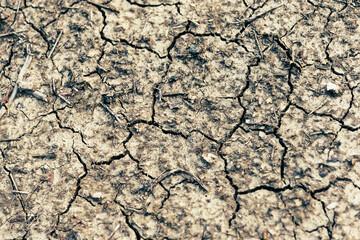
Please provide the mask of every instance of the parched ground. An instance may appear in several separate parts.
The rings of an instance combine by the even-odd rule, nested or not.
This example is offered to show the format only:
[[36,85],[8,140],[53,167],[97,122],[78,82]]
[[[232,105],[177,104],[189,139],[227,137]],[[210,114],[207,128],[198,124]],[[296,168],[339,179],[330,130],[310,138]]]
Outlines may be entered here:
[[135,0],[48,0],[0,0],[0,159],[0,239],[292,239],[360,239],[360,2],[356,0],[341,1],[321,0],[256,1],[246,0]]

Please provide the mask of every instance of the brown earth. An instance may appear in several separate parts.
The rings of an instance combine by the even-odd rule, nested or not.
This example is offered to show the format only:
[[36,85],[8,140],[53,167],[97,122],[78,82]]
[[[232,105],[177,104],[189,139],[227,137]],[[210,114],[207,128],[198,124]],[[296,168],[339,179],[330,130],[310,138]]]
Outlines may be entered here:
[[342,1],[295,0],[291,1],[211,0],[204,1],[184,0],[56,0],[47,1],[25,0],[0,0],[0,92],[2,104],[0,111],[0,149],[1,153],[0,184],[0,239],[360,239],[360,12],[360,2],[356,0]]

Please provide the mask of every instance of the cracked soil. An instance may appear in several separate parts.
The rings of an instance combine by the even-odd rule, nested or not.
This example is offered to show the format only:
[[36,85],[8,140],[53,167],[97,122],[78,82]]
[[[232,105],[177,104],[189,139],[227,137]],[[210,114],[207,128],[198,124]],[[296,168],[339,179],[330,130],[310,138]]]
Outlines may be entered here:
[[360,2],[356,0],[203,0],[0,0],[0,159],[0,239],[292,239],[360,239]]

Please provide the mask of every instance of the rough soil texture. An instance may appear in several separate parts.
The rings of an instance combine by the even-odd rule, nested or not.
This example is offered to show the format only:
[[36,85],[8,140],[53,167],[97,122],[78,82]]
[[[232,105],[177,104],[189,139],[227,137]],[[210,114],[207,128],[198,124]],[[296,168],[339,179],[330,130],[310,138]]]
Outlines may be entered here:
[[0,127],[0,239],[304,239],[360,239],[360,2],[356,0],[343,1],[291,0],[286,1],[260,0],[203,0],[76,0],[0,0],[0,95],[2,101]]

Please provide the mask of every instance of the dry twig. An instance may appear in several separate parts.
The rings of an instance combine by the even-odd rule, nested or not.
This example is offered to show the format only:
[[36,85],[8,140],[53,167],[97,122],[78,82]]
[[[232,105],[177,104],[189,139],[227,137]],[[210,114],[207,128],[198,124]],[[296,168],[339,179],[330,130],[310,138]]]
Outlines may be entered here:
[[262,59],[265,58],[263,56],[262,49],[261,45],[258,39],[256,32],[254,31],[255,40],[260,54]]
[[70,105],[71,105],[71,102],[69,101],[63,96],[57,93],[54,79],[52,79],[52,90],[54,95],[58,97],[67,104]]
[[100,102],[100,105],[110,113],[115,119],[117,121],[120,123],[123,123],[121,121],[109,107],[104,104],[105,103]]
[[176,169],[172,170],[166,170],[159,175],[161,176],[158,177],[151,183],[150,190],[153,191],[153,189],[156,185],[169,176],[176,173],[183,173],[188,175],[196,181],[200,186],[202,188],[207,192],[208,191],[201,183],[200,179],[196,176],[185,170],[181,169]]
[[264,12],[257,14],[254,15],[246,20],[245,22],[249,24],[250,23],[261,17],[274,10],[283,6],[283,4],[279,4],[281,5],[278,5]]
[[52,48],[47,57],[50,58],[51,58],[51,56],[53,53],[61,37],[63,32],[61,31],[58,36]]
[[114,229],[107,239],[107,240],[111,240],[111,239],[114,235],[116,231],[120,228],[120,224],[118,224]]
[[22,30],[22,31],[11,32],[3,34],[0,35],[0,37],[5,37],[13,34],[16,35],[19,33],[26,32]]

